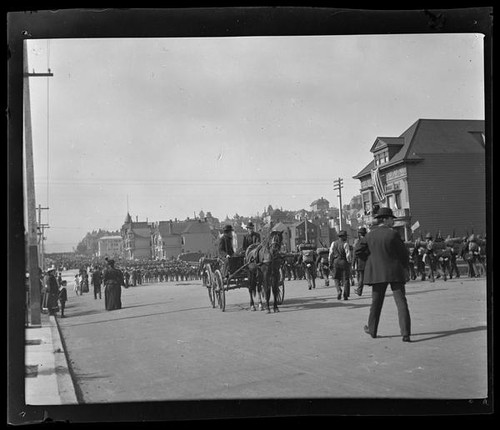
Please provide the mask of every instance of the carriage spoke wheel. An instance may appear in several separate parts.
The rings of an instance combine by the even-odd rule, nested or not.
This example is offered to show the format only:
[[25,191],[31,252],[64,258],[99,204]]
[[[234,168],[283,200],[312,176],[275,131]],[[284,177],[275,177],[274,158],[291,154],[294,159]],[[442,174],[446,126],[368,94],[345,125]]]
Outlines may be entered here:
[[225,291],[223,279],[221,272],[218,269],[215,273],[216,293],[219,308],[223,311],[225,310],[225,302],[226,304],[225,295]]
[[204,279],[204,283],[207,288],[208,293],[210,302],[212,306],[212,308],[215,308],[215,301],[216,303],[215,292],[214,277],[210,266],[208,265],[207,265],[205,273],[206,279]]

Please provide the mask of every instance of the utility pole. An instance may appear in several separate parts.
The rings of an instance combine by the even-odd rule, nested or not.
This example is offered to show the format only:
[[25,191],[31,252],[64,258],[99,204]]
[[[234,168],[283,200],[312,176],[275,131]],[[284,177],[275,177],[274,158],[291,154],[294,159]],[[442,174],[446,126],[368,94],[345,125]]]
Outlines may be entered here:
[[46,210],[50,209],[48,207],[44,208],[42,208],[40,204],[38,207],[38,228],[39,242],[38,240],[39,248],[39,256],[40,266],[42,270],[45,270],[45,258],[44,245],[44,241],[46,238],[44,236],[44,229],[46,228],[50,228],[48,224],[42,224],[41,219],[41,212],[42,210]]
[[334,190],[338,190],[339,206],[339,230],[342,230],[342,194],[341,190],[343,187],[343,179],[341,178],[336,179],[338,180],[334,180]]
[[41,326],[40,289],[40,280],[38,256],[37,235],[36,208],[36,204],[34,180],[33,145],[30,102],[29,81],[29,77],[44,76],[53,76],[49,69],[48,73],[28,73],[27,41],[25,39],[23,49],[23,83],[24,125],[24,133],[26,186],[27,230],[28,262],[30,301],[29,316],[28,320],[31,326]]

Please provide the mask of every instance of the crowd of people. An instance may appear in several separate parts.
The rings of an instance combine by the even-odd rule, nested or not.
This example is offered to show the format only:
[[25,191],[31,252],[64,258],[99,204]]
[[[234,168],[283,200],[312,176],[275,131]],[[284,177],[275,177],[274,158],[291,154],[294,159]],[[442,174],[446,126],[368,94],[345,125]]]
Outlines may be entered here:
[[[474,235],[461,238],[434,238],[430,233],[423,238],[410,242],[404,242],[408,257],[407,268],[409,280],[415,280],[435,282],[436,279],[446,280],[463,276],[474,278],[484,276],[486,272],[486,242],[484,238]],[[365,261],[355,254],[355,248],[366,235],[368,230],[361,226],[358,230],[358,236],[351,245],[347,240],[347,231],[341,230],[338,234],[338,240],[334,241],[329,248],[320,248],[312,247],[315,251],[311,260],[310,254],[311,246],[299,246],[296,252],[284,254],[282,271],[284,279],[293,280],[308,279],[304,264],[306,260],[314,262],[316,277],[325,280],[325,287],[329,285],[330,274],[340,294],[342,284],[358,285],[355,291],[358,295],[362,295],[363,287],[363,276]],[[465,265],[465,271],[461,268]]]
[[[197,264],[181,260],[159,261],[153,260],[125,261],[123,267],[118,267],[114,259],[84,258],[77,256],[73,259],[67,257],[55,261],[44,272],[39,268],[40,302],[41,311],[54,315],[60,312],[60,317],[65,318],[65,309],[68,298],[68,281],[62,277],[63,272],[72,269],[78,270],[72,281],[74,295],[79,296],[92,291],[95,300],[101,300],[104,296],[104,308],[108,310],[121,309],[121,287],[128,288],[152,283],[175,282],[194,280],[199,280],[201,275]],[[29,307],[29,284],[27,276],[27,304]]]
[[[329,280],[332,279],[337,292],[337,299],[349,300],[351,286],[356,286],[355,293],[361,297],[365,285],[372,285],[372,302],[365,331],[373,338],[377,337],[378,324],[386,291],[391,286],[398,311],[399,321],[403,341],[409,342],[411,333],[410,316],[405,294],[405,284],[413,280],[434,282],[438,279],[445,280],[460,276],[479,277],[486,275],[486,239],[473,234],[462,238],[435,238],[430,234],[413,242],[404,242],[392,227],[395,216],[390,208],[380,208],[375,218],[376,224],[368,230],[364,227],[358,228],[358,237],[350,245],[346,230],[339,231],[337,240],[333,241],[328,248],[318,248],[311,244],[303,244],[293,253],[282,253],[281,276],[285,279],[307,279],[309,289],[315,288],[316,278],[324,279],[325,286],[329,286]],[[41,302],[42,308],[53,314],[60,310],[63,318],[67,299],[66,282],[62,280],[61,271],[79,265],[74,281],[74,292],[78,295],[89,292],[91,286],[95,300],[102,300],[104,288],[105,310],[121,309],[121,289],[148,283],[199,280],[203,277],[203,264],[190,263],[182,260],[158,261],[149,260],[137,261],[125,261],[122,268],[115,267],[115,260],[107,258],[103,261],[94,258],[86,261],[59,261],[59,270],[54,264],[49,268],[40,284],[43,298]],[[232,235],[233,229],[229,224],[224,229],[219,245],[219,257],[223,262],[234,253]],[[244,238],[242,251],[261,240],[260,234],[255,232],[253,223],[248,223],[248,233]],[[463,274],[458,266],[459,258],[466,264],[467,272]]]

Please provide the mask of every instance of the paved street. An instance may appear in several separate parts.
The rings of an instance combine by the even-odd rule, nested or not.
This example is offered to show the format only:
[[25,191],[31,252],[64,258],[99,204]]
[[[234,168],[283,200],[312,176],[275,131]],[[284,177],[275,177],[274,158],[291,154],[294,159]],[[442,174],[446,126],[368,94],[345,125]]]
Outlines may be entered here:
[[406,286],[412,321],[412,344],[403,343],[399,334],[396,307],[389,291],[386,297],[377,339],[372,339],[362,331],[369,311],[371,290],[368,286],[361,298],[352,293],[349,301],[337,301],[334,287],[324,288],[322,279],[315,290],[307,290],[306,281],[286,282],[285,300],[278,313],[253,312],[249,310],[248,290],[240,289],[226,292],[226,312],[210,307],[207,291],[198,281],[141,285],[122,290],[123,310],[104,311],[104,298],[95,300],[92,291],[77,297],[68,284],[67,318],[58,320],[80,403],[92,403],[206,399],[323,398],[477,399],[487,397],[487,358],[486,281],[463,278],[446,281],[439,280],[434,283],[412,281]]

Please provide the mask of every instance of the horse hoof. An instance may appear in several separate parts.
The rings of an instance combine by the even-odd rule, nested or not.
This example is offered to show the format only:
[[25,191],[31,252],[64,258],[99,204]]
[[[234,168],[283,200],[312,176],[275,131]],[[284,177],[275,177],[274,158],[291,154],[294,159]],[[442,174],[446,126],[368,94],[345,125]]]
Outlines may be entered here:
[[274,311],[275,313],[279,313],[279,309],[277,308],[275,308]]
[[251,306],[250,310],[252,311],[256,311],[256,310],[255,306]]
[[267,311],[267,314],[270,314],[271,312],[269,308]]

